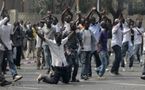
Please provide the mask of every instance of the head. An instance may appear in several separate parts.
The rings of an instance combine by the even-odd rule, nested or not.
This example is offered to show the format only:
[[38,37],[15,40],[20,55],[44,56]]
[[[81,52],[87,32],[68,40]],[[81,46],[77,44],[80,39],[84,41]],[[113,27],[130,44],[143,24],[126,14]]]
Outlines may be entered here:
[[41,22],[40,20],[39,26],[42,28],[44,26],[44,22]]
[[101,27],[105,30],[107,30],[107,25],[104,20],[103,22],[102,20],[101,25]]
[[70,17],[69,15],[65,17],[65,21],[68,23],[72,22],[71,21],[71,15]]
[[57,17],[54,17],[53,24],[54,25],[55,25],[59,22],[58,21]]
[[130,20],[129,25],[130,28],[133,28],[134,26],[134,21],[132,20]]
[[20,25],[21,24],[17,21],[15,22],[14,23],[14,27],[16,27]]
[[136,22],[136,26],[139,28],[143,27],[142,26],[142,21],[138,20]]
[[23,25],[24,24],[23,20],[20,20],[20,24]]
[[51,26],[52,22],[50,21],[48,21],[46,22],[47,28],[51,28]]
[[61,44],[62,38],[62,36],[61,32],[56,32],[55,35],[55,40],[58,46],[62,45]]
[[96,18],[95,17],[91,17],[90,20],[91,24],[93,24],[93,26],[96,22]]
[[120,21],[119,19],[115,19],[113,25],[117,25]]
[[52,12],[48,10],[47,12],[47,16],[51,17],[52,16]]

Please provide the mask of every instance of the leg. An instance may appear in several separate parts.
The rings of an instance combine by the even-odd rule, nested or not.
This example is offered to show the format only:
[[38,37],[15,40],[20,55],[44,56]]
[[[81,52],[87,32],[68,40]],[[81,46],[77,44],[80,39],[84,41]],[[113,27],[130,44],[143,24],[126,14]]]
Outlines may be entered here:
[[4,53],[5,52],[0,50],[0,82],[3,82],[5,80],[4,76],[2,72],[2,65]]
[[122,60],[121,67],[125,67],[124,58],[126,55],[127,50],[128,52],[128,42],[124,42],[126,43],[123,43],[122,48]]
[[73,55],[72,59],[73,63],[74,70],[72,72],[72,81],[77,81],[76,77],[78,72],[79,65],[77,52],[76,51],[72,51],[74,52]]
[[102,77],[104,74],[107,66],[108,56],[107,51],[101,51],[99,54],[101,62],[101,64],[99,72],[97,72],[100,77]]
[[49,72],[51,65],[51,57],[49,47],[50,46],[46,45],[43,47],[44,51],[44,56],[46,68],[48,69]]
[[41,64],[40,60],[41,56],[42,51],[41,53],[42,49],[40,46],[38,49],[37,47],[37,69],[40,69]]
[[13,60],[12,56],[12,52],[13,51],[10,50],[6,51],[7,58],[9,65],[10,70],[12,74],[13,78],[17,75],[17,72],[16,67]]
[[69,67],[63,67],[61,72],[62,82],[68,84],[70,80],[71,76],[70,78],[71,68]]
[[96,67],[99,67],[101,65],[101,61],[99,55],[97,51],[94,51],[93,56],[94,54],[95,60]]
[[19,66],[20,68],[21,58],[22,52],[22,48],[23,47],[19,46],[17,47],[16,48],[17,52],[16,53],[16,66]]
[[119,71],[120,63],[122,59],[121,51],[121,47],[117,45],[112,47],[114,48],[113,49],[115,53],[115,59],[113,63],[113,65],[111,69],[111,73],[118,75],[119,73],[118,74]]
[[81,53],[81,59],[82,67],[81,74],[81,78],[83,78],[83,76],[87,76],[88,72],[88,68],[86,67],[88,67],[87,63],[88,65],[87,60],[87,52],[83,51]]
[[56,67],[53,68],[54,72],[53,75],[49,76],[51,77],[45,76],[40,77],[41,80],[46,83],[53,84],[57,84],[59,81],[61,74],[61,69]]

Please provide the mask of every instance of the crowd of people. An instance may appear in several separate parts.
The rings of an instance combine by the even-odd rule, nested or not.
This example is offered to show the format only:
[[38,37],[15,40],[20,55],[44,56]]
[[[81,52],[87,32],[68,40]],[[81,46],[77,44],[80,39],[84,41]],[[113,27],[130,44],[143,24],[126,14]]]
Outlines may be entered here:
[[[114,20],[109,19],[105,13],[106,12],[99,12],[93,7],[90,11],[87,16],[83,16],[80,12],[76,14],[76,19],[74,19],[74,15],[71,11],[70,8],[66,8],[62,13],[60,20],[49,11],[47,13],[46,17],[44,17],[39,21],[37,23],[33,24],[29,22],[24,23],[23,20],[14,23],[13,25],[9,23],[10,19],[8,14],[5,10],[1,16],[2,18],[0,21],[0,86],[3,86],[11,84],[11,82],[7,81],[4,76],[6,73],[8,66],[14,81],[17,81],[23,78],[23,76],[17,73],[17,69],[21,69],[21,58],[28,60],[36,58],[36,65],[38,70],[43,69],[47,70],[46,75],[40,74],[37,79],[38,82],[42,81],[51,84],[57,84],[60,80],[64,83],[75,82],[80,82],[77,78],[79,67],[80,65],[81,67],[80,79],[87,80],[92,77],[92,67],[91,63],[94,59],[95,67],[95,71],[99,78],[104,78],[104,75],[110,63],[110,58],[111,53],[114,53],[115,57],[112,65],[110,70],[111,74],[116,75],[120,75],[119,70],[120,66],[124,72],[125,70],[126,61],[125,56],[129,62],[129,66],[130,70],[133,70],[133,65],[134,61],[138,61],[142,65],[144,66],[144,69],[142,73],[141,79],[145,79],[145,67],[144,61],[145,51],[145,31],[142,25],[142,19],[133,20],[129,18],[124,18],[122,14]],[[32,58],[29,58],[31,54]]]

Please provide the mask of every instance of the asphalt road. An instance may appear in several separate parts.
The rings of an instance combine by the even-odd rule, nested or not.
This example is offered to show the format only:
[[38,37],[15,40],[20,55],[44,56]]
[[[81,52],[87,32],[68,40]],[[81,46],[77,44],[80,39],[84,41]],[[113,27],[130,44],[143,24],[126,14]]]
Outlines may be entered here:
[[[120,70],[121,75],[119,76],[113,76],[109,73],[111,72],[106,72],[105,75],[106,79],[104,80],[99,80],[97,79],[97,75],[92,67],[93,73],[93,77],[86,81],[81,80],[81,82],[77,83],[71,83],[67,85],[61,83],[61,82],[57,85],[51,85],[41,82],[39,85],[36,80],[37,76],[41,73],[45,73],[45,70],[36,70],[36,68],[35,63],[31,63],[27,64],[29,62],[27,61],[23,61],[24,63],[21,70],[18,70],[19,74],[21,74],[23,75],[23,79],[17,82],[12,85],[4,87],[0,87],[0,90],[145,90],[145,80],[141,80],[140,78],[141,72],[141,68],[139,64],[135,64],[134,69],[134,71],[130,71],[127,67],[127,71],[125,72],[124,72]],[[9,71],[6,76],[7,80],[12,80],[10,73]],[[78,77],[79,79],[79,74]]]

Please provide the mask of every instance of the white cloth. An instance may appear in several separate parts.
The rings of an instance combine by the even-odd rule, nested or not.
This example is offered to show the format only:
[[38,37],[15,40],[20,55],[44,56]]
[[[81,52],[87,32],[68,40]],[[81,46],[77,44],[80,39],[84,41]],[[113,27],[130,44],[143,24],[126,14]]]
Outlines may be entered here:
[[[0,38],[1,38],[3,42],[6,46],[8,49],[8,50],[12,50],[12,42],[10,38],[13,33],[13,25],[12,25],[8,23],[7,25],[2,25],[0,28]],[[1,44],[0,45],[0,50],[5,50],[4,46]]]
[[100,23],[94,25],[90,24],[89,29],[90,30],[92,30],[90,31],[94,34],[96,41],[96,43],[98,43],[100,36],[101,32],[100,34],[101,30],[101,28]]
[[[47,28],[47,25],[45,23],[42,29],[44,36],[44,38],[49,39],[53,39],[54,34],[53,36],[53,34],[51,35],[49,35],[50,30],[55,30],[51,28],[52,29]],[[45,42],[43,42],[43,45],[47,45],[47,43]]]
[[4,19],[0,20],[0,26],[2,26],[8,19],[6,16]]
[[129,42],[131,41],[131,32],[129,27],[125,26],[123,29],[123,39],[122,43]]
[[68,34],[71,30],[71,27],[69,23],[65,22],[64,25],[65,31],[64,29],[63,34],[67,32]]
[[[142,26],[141,28],[135,27],[134,29],[133,27],[134,33],[134,44],[136,45],[137,44],[141,44],[142,42],[142,35],[144,31],[144,28]],[[140,35],[140,33],[141,33],[141,34]]]
[[[36,48],[42,47],[42,40],[37,34],[36,37]],[[38,27],[39,31],[37,32],[40,33],[42,36],[43,32],[41,27]]]
[[111,45],[112,47],[116,45],[120,46],[121,48],[122,46],[122,37],[123,39],[122,35],[123,35],[122,31],[120,27],[120,23],[116,24],[118,25],[113,26],[112,31],[112,38]]
[[64,38],[66,39],[62,39],[62,42],[60,46],[58,46],[55,40],[47,39],[46,41],[49,46],[52,58],[52,66],[59,67],[63,67],[68,66],[68,64],[65,57],[64,52],[64,43],[65,45],[68,40],[68,37]]
[[58,24],[54,25],[51,26],[54,28],[55,32],[60,32],[60,25]]

